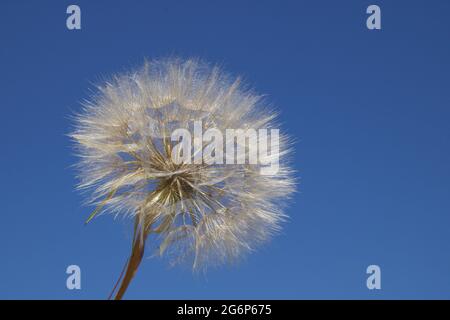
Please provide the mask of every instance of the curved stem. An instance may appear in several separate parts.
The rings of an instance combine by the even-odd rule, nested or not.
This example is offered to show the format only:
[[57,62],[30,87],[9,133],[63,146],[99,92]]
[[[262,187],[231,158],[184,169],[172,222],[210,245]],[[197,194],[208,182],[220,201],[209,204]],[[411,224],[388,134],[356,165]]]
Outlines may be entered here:
[[120,282],[120,286],[115,296],[114,300],[121,300],[125,293],[128,287],[135,275],[142,260],[143,254],[144,256],[146,238],[148,234],[139,222],[139,217],[136,217],[136,221],[135,225],[134,236],[131,255],[126,264],[126,270],[124,275],[122,279],[123,271],[111,293],[110,298],[112,296],[119,282]]
[[113,295],[116,290],[117,287],[122,279],[124,274],[129,261],[129,258],[128,258],[121,272],[119,277],[114,286],[108,298],[108,300],[111,300]]

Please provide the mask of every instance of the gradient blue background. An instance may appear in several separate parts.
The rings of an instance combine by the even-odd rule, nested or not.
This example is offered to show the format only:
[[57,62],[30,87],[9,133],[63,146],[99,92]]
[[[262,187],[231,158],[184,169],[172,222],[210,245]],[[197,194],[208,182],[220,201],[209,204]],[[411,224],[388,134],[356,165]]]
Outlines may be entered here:
[[[144,59],[172,55],[201,57],[243,77],[260,92],[268,93],[271,101],[279,107],[285,130],[297,139],[294,165],[301,180],[298,193],[288,211],[291,219],[279,236],[236,266],[211,270],[205,275],[192,275],[189,267],[170,268],[165,261],[158,258],[146,259],[125,298],[450,298],[450,125],[450,42],[450,1],[443,1],[219,1],[31,1],[2,1],[0,8],[0,106],[1,110],[0,207],[0,298],[102,299],[107,297],[129,253],[132,223],[103,215],[86,227],[82,224],[92,209],[80,206],[84,198],[74,190],[74,172],[70,167],[75,161],[67,134],[71,129],[70,115],[80,108],[80,103],[103,77],[141,64]],[[382,291],[369,291],[366,287],[366,267],[372,263],[382,267]],[[382,8],[382,31],[369,31],[365,26],[367,6],[374,3]],[[66,30],[66,7],[73,3],[80,5],[82,12],[82,31]],[[66,290],[66,266],[76,264],[82,268],[82,291]]]

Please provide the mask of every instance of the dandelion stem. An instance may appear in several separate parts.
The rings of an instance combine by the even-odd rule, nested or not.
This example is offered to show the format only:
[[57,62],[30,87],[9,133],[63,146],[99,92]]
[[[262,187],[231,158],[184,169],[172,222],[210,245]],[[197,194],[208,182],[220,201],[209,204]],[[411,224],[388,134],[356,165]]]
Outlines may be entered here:
[[115,296],[114,300],[121,300],[123,297],[128,287],[135,275],[138,269],[143,257],[145,249],[145,244],[148,233],[141,223],[139,221],[139,216],[137,216],[136,219],[135,229],[133,242],[131,255],[126,264],[126,270],[123,276],[123,270],[109,298],[111,298],[119,282],[120,282],[120,286]]

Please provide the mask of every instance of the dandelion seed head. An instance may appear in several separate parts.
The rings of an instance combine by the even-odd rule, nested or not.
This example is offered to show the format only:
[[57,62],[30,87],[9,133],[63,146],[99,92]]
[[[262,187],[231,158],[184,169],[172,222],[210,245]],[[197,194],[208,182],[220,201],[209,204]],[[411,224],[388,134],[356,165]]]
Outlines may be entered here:
[[111,213],[118,216],[133,217],[139,215],[148,231],[158,236],[160,255],[169,255],[175,264],[190,258],[195,269],[237,260],[244,252],[252,250],[280,229],[280,223],[284,220],[283,205],[295,189],[293,174],[287,159],[290,151],[287,136],[280,134],[279,149],[279,168],[276,174],[263,175],[260,170],[261,164],[203,164],[186,163],[176,164],[171,157],[171,151],[174,144],[169,137],[175,129],[182,128],[192,131],[194,121],[201,121],[204,129],[215,128],[224,132],[229,128],[253,129],[276,128],[276,116],[266,104],[263,98],[245,87],[239,78],[234,79],[219,68],[197,60],[166,59],[146,62],[143,67],[135,71],[115,76],[112,80],[98,87],[98,92],[91,100],[85,103],[82,111],[76,116],[75,129],[71,135],[74,140],[79,158],[79,188],[88,190],[90,194],[89,202],[101,208],[102,213]]

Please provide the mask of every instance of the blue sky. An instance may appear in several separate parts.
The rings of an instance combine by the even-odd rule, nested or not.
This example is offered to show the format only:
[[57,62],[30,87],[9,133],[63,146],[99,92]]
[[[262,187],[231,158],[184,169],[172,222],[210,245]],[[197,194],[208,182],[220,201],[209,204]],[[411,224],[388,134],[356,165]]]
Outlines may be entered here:
[[[66,134],[71,130],[70,116],[89,95],[93,84],[112,74],[140,65],[144,58],[156,58],[171,55],[201,57],[245,78],[259,92],[266,93],[280,111],[284,129],[297,139],[294,165],[301,180],[298,192],[287,212],[291,218],[279,236],[237,265],[210,270],[206,275],[192,275],[189,266],[171,268],[160,258],[146,258],[127,293],[126,298],[275,298],[355,298],[359,299],[400,298],[450,298],[450,89],[449,1],[424,1],[196,1],[11,1],[2,1],[0,12],[1,147],[0,298],[102,299],[107,297],[129,253],[132,222],[103,216],[84,226],[91,209],[82,206],[83,196],[73,189],[76,182],[71,165],[76,161]],[[65,27],[66,9],[69,4],[79,4],[82,12],[82,31],[70,31]],[[366,7],[377,3],[382,9],[382,31],[370,31],[365,27]],[[366,287],[366,267],[372,264],[380,265],[382,272],[382,290],[370,292]],[[66,290],[66,266],[78,264],[82,272],[82,291]]]

